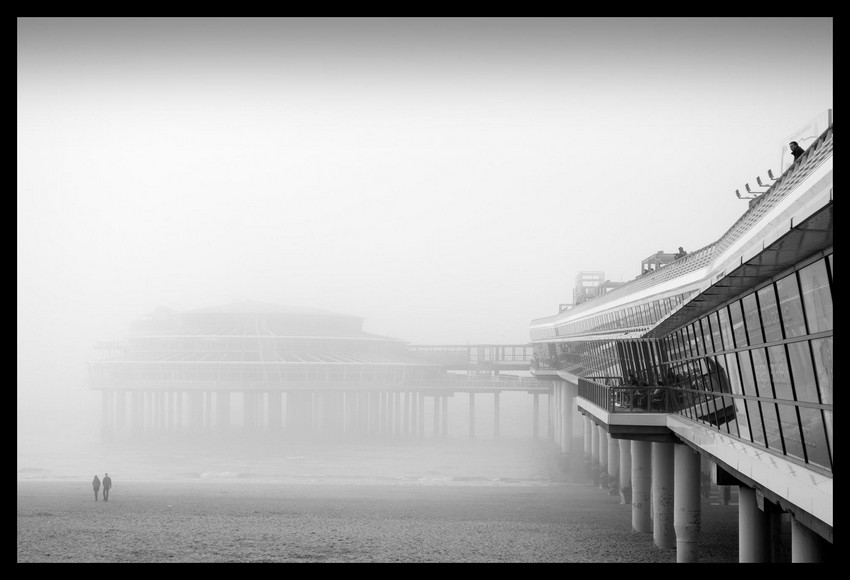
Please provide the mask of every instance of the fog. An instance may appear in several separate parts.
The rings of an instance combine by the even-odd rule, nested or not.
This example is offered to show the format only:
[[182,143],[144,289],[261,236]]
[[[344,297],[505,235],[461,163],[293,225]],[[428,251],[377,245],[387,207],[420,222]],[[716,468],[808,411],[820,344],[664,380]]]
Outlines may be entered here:
[[[182,310],[252,300],[361,316],[366,331],[419,344],[526,344],[530,320],[555,314],[560,303],[570,303],[575,276],[582,270],[601,270],[614,282],[637,277],[641,260],[658,251],[695,250],[718,239],[747,208],[734,193],[780,167],[787,135],[833,105],[833,18],[269,19],[147,19],[19,18],[17,25],[17,441],[19,470],[79,454],[83,463],[99,454],[100,395],[89,388],[86,364],[97,357],[95,342],[123,335],[131,322],[161,306]],[[525,420],[527,399],[515,401],[517,424]],[[528,430],[510,431],[508,438],[526,439]],[[86,463],[84,473],[104,471]]]

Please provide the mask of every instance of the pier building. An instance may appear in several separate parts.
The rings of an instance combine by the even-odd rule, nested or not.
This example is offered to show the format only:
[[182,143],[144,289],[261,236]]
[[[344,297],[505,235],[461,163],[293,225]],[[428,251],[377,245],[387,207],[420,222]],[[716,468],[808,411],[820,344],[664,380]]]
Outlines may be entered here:
[[[554,392],[556,444],[566,457],[580,456],[587,462],[588,477],[631,504],[633,530],[652,534],[656,547],[676,549],[678,562],[699,561],[701,471],[707,464],[714,484],[737,487],[739,498],[739,558],[741,562],[777,562],[777,542],[783,526],[790,526],[793,562],[826,561],[832,553],[834,440],[833,433],[833,130],[830,110],[828,128],[812,140],[805,153],[749,201],[744,214],[712,243],[680,256],[658,252],[651,268],[645,259],[640,276],[549,316],[531,321],[530,335],[536,357],[532,373],[544,380],[558,379]],[[685,212],[676,219],[700,219]]]

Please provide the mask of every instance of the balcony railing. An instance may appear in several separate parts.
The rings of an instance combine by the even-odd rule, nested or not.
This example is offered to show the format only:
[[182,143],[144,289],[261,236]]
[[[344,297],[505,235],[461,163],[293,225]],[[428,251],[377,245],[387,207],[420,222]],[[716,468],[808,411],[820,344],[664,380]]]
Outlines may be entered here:
[[640,386],[619,384],[619,377],[594,377],[594,381],[587,378],[579,378],[578,385],[578,396],[611,413],[638,412],[670,413],[681,409],[684,403],[684,389],[659,385]]

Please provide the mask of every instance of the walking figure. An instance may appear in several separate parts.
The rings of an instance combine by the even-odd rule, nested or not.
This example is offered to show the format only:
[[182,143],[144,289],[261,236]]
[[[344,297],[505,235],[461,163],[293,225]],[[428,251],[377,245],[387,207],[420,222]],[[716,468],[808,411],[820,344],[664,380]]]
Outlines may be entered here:
[[[95,501],[98,501],[98,494],[101,486],[101,482],[97,475],[95,475],[93,480],[92,482],[92,486],[94,491]],[[104,491],[104,499],[106,495],[106,491]]]
[[789,142],[789,147],[795,161],[806,152],[800,147],[796,141]]
[[104,501],[108,501],[109,491],[111,488],[112,482],[107,472],[103,479],[103,497]]

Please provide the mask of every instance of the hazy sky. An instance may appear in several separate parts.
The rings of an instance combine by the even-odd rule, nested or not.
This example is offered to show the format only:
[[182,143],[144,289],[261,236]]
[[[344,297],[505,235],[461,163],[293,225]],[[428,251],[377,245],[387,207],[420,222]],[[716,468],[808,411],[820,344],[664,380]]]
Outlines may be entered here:
[[93,341],[123,333],[128,323],[162,305],[182,310],[250,299],[363,316],[365,330],[421,344],[524,343],[532,319],[556,314],[559,303],[570,302],[576,273],[600,269],[615,282],[636,277],[642,260],[657,251],[695,250],[719,238],[747,208],[733,193],[771,169],[777,174],[785,137],[833,104],[833,18],[609,19],[40,19],[18,19],[17,168],[18,398],[40,399],[56,387],[66,393],[85,388],[85,360]]

